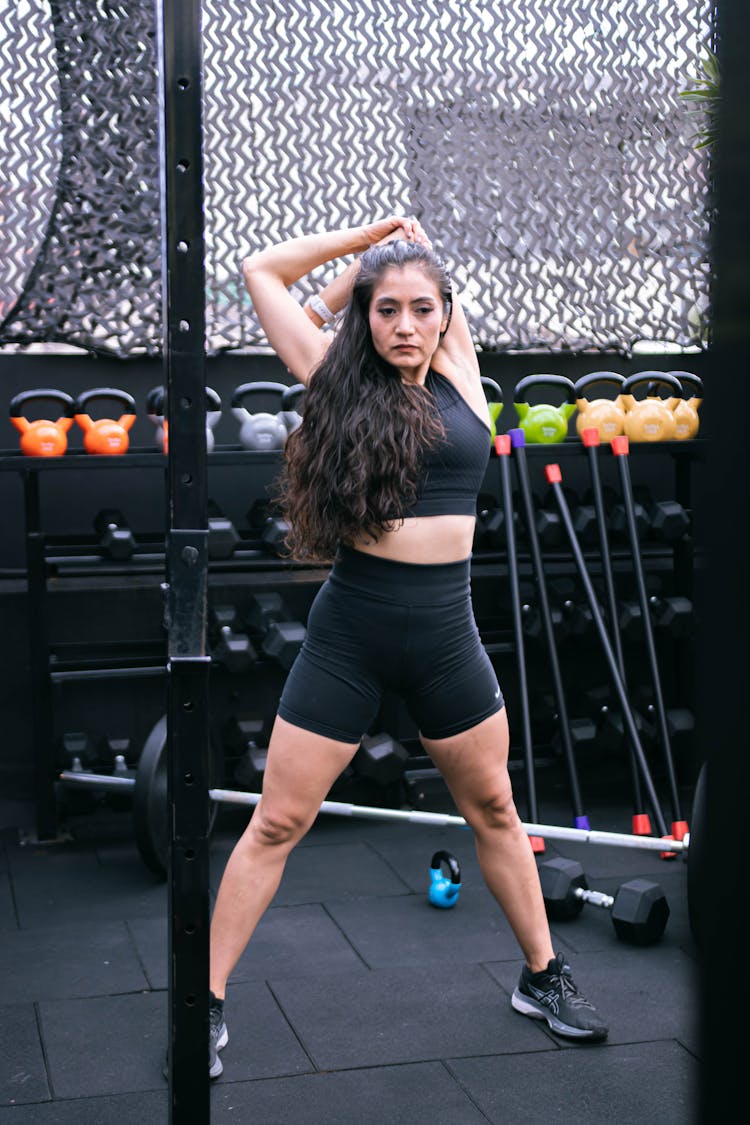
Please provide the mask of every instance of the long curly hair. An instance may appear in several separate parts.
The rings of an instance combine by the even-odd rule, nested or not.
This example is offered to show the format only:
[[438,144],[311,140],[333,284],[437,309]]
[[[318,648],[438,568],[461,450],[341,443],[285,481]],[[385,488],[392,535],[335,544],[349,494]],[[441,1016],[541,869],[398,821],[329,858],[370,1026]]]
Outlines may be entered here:
[[437,446],[446,431],[425,388],[403,384],[398,370],[378,355],[374,347],[369,326],[369,309],[374,289],[386,270],[417,264],[435,284],[443,304],[443,315],[451,318],[451,280],[443,264],[429,248],[400,238],[364,252],[352,294],[329,349],[313,375],[305,395],[303,422],[288,438],[277,499],[289,527],[286,545],[291,557],[304,561],[330,562],[338,546],[364,538],[373,540],[399,523],[400,515],[416,501],[424,453]]

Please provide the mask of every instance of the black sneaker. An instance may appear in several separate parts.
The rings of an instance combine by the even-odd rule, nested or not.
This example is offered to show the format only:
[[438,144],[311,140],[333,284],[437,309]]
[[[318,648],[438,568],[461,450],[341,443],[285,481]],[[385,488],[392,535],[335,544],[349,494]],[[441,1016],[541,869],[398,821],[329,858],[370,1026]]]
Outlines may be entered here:
[[[228,1042],[228,1033],[223,1013],[223,1001],[217,1001],[211,993],[210,997],[209,1016],[209,1074],[212,1079],[220,1076],[223,1072],[223,1065],[217,1053],[224,1048]],[[162,1072],[165,1079],[169,1080],[169,1061],[167,1056]]]
[[220,1076],[223,1072],[223,1065],[218,1053],[228,1044],[228,1030],[224,1019],[223,1002],[215,999],[212,994],[210,999],[209,1016],[210,1027],[209,1032],[209,1074],[212,1079]]
[[525,964],[519,983],[512,996],[512,1005],[515,1010],[533,1018],[546,1020],[550,1028],[559,1035],[572,1038],[599,1041],[607,1038],[608,1028],[597,1014],[592,1004],[582,996],[573,981],[570,968],[561,952],[548,963],[546,970],[533,974]]

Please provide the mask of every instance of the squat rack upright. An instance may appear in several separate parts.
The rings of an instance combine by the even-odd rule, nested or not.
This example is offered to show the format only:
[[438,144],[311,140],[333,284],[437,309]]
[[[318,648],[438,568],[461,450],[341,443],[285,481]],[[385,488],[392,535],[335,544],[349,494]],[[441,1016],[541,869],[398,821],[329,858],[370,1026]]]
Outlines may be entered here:
[[169,1125],[209,1121],[208,1024],[209,909],[208,694],[210,660],[206,648],[208,551],[205,416],[205,270],[204,261],[201,0],[157,0],[156,10],[160,73],[160,161],[163,321],[163,348],[168,420],[166,581],[164,607],[167,636],[167,729],[169,833],[168,897],[169,939],[168,1033]]

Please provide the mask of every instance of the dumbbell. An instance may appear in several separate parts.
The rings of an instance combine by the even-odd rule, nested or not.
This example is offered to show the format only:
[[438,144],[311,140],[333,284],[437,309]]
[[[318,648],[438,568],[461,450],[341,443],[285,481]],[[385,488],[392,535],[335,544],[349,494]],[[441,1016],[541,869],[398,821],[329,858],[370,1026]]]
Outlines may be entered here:
[[[675,753],[683,752],[690,744],[695,731],[695,713],[688,708],[680,707],[665,707],[666,722],[670,745]],[[650,684],[638,686],[633,693],[634,703],[643,713],[645,719],[651,726],[655,726],[655,707],[653,699],[653,690]]]
[[247,520],[250,527],[258,536],[264,549],[268,550],[276,556],[283,557],[287,555],[286,540],[289,530],[289,524],[279,513],[276,507],[269,500],[261,499],[256,499],[247,513]]
[[120,510],[108,508],[99,511],[95,517],[93,524],[95,530],[99,536],[99,547],[102,553],[115,560],[126,560],[132,556],[136,548],[135,538],[127,523],[123,514]]
[[[591,611],[587,604],[580,600],[579,592],[574,581],[563,575],[547,580],[546,585],[553,627],[556,637],[561,640],[571,637],[579,637],[588,631],[592,623]],[[541,640],[545,637],[541,613],[532,595],[522,601],[522,623],[525,635],[535,640]]]
[[409,753],[403,745],[386,732],[380,732],[373,735],[364,735],[351,763],[355,774],[375,781],[383,786],[397,782],[402,778],[409,760]]
[[259,792],[262,788],[263,778],[267,762],[267,749],[250,741],[236,763],[234,769],[234,779],[239,788],[251,792]]
[[256,714],[250,714],[234,714],[229,716],[225,722],[222,732],[222,740],[225,747],[236,755],[242,754],[249,745],[262,745],[265,740],[265,721]]
[[262,592],[252,597],[247,616],[247,624],[261,639],[261,647],[266,654],[276,660],[285,670],[289,670],[304,641],[306,634],[306,627],[300,622],[289,618],[281,595],[277,592]]
[[[626,511],[624,503],[619,499],[616,491],[607,485],[602,490],[605,512],[607,512],[607,526],[613,537],[618,540],[628,540],[628,528]],[[647,534],[650,523],[648,513],[645,507],[634,496],[633,505],[633,513],[638,540],[642,540]],[[589,497],[587,492],[587,501]]]
[[647,534],[651,537],[660,541],[672,543],[681,540],[689,532],[691,523],[690,514],[679,502],[670,499],[655,501],[647,487],[643,485],[638,485],[633,488],[634,497],[647,513],[648,521]]
[[[76,773],[86,773],[94,771],[98,764],[98,757],[89,733],[82,731],[65,732],[60,736],[59,745],[64,768]],[[97,793],[86,790],[70,790],[66,788],[64,792],[64,803],[66,812],[75,815],[92,813],[100,802]]]
[[243,673],[257,661],[258,656],[248,636],[244,633],[236,631],[238,620],[236,607],[232,605],[214,605],[209,608],[209,636],[211,643],[211,655],[213,660],[233,673]]
[[557,858],[539,863],[538,868],[547,915],[552,921],[564,921],[578,916],[586,904],[597,906],[608,910],[617,938],[631,944],[643,946],[658,942],[663,935],[670,912],[666,897],[660,885],[647,879],[634,879],[622,884],[613,896],[589,889],[582,866],[575,861]]
[[[623,714],[609,684],[601,684],[588,686],[582,694],[588,713],[595,724],[596,732],[595,736],[597,753],[603,756],[617,753],[622,749],[627,730]],[[634,702],[632,712],[638,734],[645,736],[650,733],[649,724]]]
[[[597,725],[591,717],[583,716],[567,720],[571,744],[574,754],[578,755],[595,746],[598,752]],[[561,755],[563,751],[561,733],[558,726],[551,737],[551,744],[556,753]]]
[[[505,526],[505,509],[499,505],[495,496],[488,493],[480,493],[477,498],[477,510],[474,537],[474,550],[504,550],[507,544]],[[517,526],[517,516],[514,512],[514,526]]]
[[[684,638],[691,635],[694,629],[693,606],[691,600],[683,596],[664,596],[650,595],[648,601],[653,626],[668,633],[675,638]],[[642,635],[641,612],[640,604],[636,602],[626,601],[620,605],[619,624],[621,635],[626,639],[639,639]]]
[[208,553],[210,558],[217,559],[230,559],[241,540],[241,538],[231,519],[226,516],[216,501],[209,498],[208,503]]
[[[111,770],[112,776],[126,778],[135,778],[137,770],[127,764],[131,753],[131,743],[129,737],[120,737],[106,733],[99,741],[99,759],[106,764],[106,770]],[[132,807],[132,793],[126,790],[123,794],[115,791],[106,791],[105,796],[107,804],[115,811],[130,811]]]

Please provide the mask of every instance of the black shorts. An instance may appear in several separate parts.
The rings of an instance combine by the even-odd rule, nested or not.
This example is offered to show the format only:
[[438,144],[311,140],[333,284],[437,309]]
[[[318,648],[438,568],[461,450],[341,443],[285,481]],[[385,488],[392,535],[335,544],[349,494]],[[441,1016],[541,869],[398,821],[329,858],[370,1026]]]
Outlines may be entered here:
[[288,676],[277,711],[286,722],[339,741],[357,744],[375,721],[385,689],[402,697],[421,734],[430,739],[442,739],[465,731],[502,709],[505,703],[492,665],[482,644],[474,618],[470,589],[470,559],[448,564],[410,564],[381,558],[342,547],[329,575],[316,596],[309,612],[306,639]]

